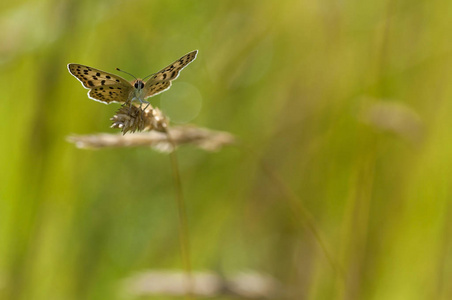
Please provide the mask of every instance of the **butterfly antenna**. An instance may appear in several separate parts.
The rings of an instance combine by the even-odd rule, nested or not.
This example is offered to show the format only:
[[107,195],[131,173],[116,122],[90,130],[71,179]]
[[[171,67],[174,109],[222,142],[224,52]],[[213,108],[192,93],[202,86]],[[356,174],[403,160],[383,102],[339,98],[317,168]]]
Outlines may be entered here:
[[133,77],[134,78],[136,79],[134,80],[138,80],[135,76],[130,73],[127,72],[119,69],[120,68],[116,68],[116,70],[127,74]]
[[143,81],[147,78],[155,74],[156,74],[158,73],[153,73],[143,78]]

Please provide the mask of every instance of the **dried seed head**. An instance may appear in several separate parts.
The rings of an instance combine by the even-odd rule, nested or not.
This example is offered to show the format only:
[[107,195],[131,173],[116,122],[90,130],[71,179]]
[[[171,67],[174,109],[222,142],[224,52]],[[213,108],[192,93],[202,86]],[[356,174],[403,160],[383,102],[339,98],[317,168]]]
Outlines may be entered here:
[[144,130],[148,131],[153,130],[164,132],[168,125],[168,120],[158,108],[153,108],[149,105],[146,109],[142,109],[141,107],[133,105],[129,106],[125,105],[121,107],[111,119],[113,123],[110,128],[120,128],[124,135],[127,132],[144,131]]
[[169,119],[162,113],[160,109],[156,108],[154,108],[151,113],[152,117],[150,117],[150,121],[152,125],[152,129],[158,131],[162,132],[166,132],[169,123]]
[[67,137],[68,141],[74,143],[78,148],[91,149],[131,147],[151,147],[157,150],[165,152],[172,152],[173,146],[167,136],[171,136],[171,139],[175,146],[188,145],[192,145],[207,151],[217,151],[224,147],[237,144],[236,137],[227,132],[215,131],[204,128],[193,126],[177,126],[168,128],[166,132],[159,132],[155,130],[149,132],[137,133],[129,135],[109,134],[79,135],[74,135]]
[[189,293],[197,297],[204,298],[231,297],[241,299],[271,299],[280,298],[285,295],[282,284],[274,278],[269,275],[250,271],[234,274],[227,277],[213,272],[194,272],[190,276],[182,272],[149,270],[145,272],[135,274],[123,280],[119,287],[120,295],[124,298],[132,298],[151,297],[157,295],[164,295],[170,297],[184,296]]
[[420,144],[424,140],[425,130],[424,122],[416,111],[408,105],[392,101],[368,98],[363,101],[359,117],[361,121],[379,130],[393,133],[415,145]]

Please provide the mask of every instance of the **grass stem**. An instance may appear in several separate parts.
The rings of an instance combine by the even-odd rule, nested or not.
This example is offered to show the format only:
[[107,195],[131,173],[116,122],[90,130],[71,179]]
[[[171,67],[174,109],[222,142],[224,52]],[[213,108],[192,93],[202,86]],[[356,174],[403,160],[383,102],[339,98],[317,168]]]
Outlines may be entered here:
[[187,291],[186,299],[193,299],[193,283],[191,262],[190,258],[189,241],[189,234],[187,216],[186,208],[184,199],[180,174],[178,160],[177,161],[176,145],[169,133],[166,129],[166,133],[168,140],[172,146],[172,150],[169,155],[170,157],[174,182],[175,186],[176,194],[176,200],[178,209],[179,225],[179,238],[181,254],[185,272],[188,278]]

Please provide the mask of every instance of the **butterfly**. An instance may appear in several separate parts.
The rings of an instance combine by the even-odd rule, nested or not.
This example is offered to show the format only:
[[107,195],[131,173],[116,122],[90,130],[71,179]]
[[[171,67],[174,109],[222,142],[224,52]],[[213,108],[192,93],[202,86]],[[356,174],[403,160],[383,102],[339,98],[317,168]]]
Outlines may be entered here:
[[[189,64],[196,58],[198,51],[196,50],[185,55],[160,71],[144,78],[150,77],[145,83],[141,78],[136,78],[129,73],[125,72],[136,79],[130,82],[117,75],[87,66],[78,64],[71,63],[67,65],[69,72],[82,83],[85,88],[89,89],[88,98],[107,104],[114,102],[128,104],[135,100],[140,102],[140,104],[145,103],[150,104],[145,99],[158,94],[170,88],[172,81],[176,79],[179,75],[181,70]],[[122,70],[115,68],[119,71]]]

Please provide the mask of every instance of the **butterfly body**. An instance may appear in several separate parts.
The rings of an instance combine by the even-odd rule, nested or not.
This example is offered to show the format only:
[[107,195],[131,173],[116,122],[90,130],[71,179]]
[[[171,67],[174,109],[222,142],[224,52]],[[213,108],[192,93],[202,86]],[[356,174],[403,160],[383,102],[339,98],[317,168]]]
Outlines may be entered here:
[[145,90],[144,92],[145,82],[141,79],[139,78],[130,82],[133,87],[133,92],[130,97],[129,101],[138,101],[141,103],[149,103],[143,99],[145,99]]
[[196,50],[185,55],[170,65],[158,72],[151,75],[147,81],[138,78],[130,82],[117,75],[87,66],[78,64],[68,64],[68,69],[70,73],[80,81],[85,88],[89,89],[88,93],[88,97],[94,100],[107,104],[114,102],[130,104],[133,101],[138,101],[141,103],[150,103],[144,100],[158,94],[170,88],[172,81],[178,77],[181,70],[195,59],[198,51]]

